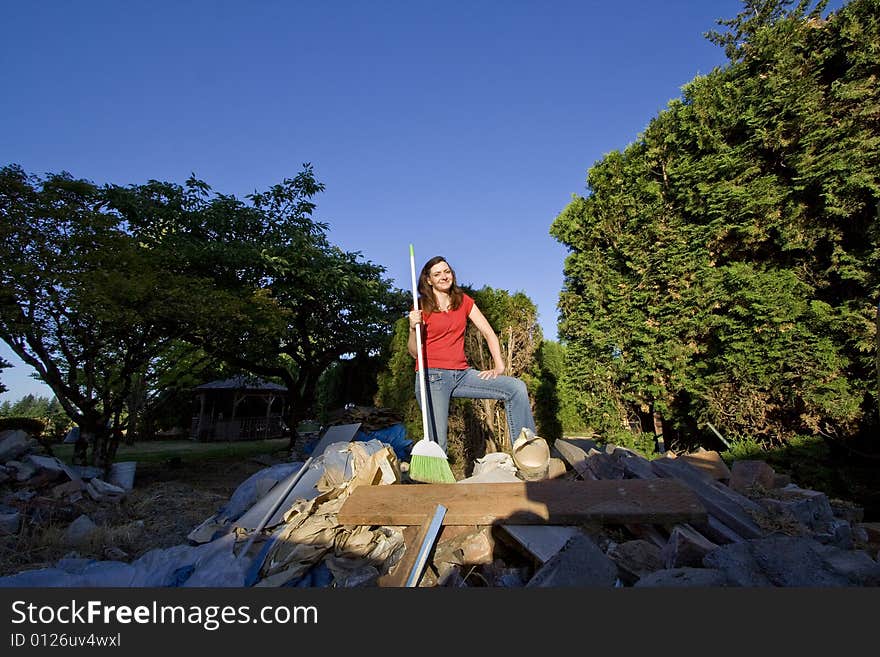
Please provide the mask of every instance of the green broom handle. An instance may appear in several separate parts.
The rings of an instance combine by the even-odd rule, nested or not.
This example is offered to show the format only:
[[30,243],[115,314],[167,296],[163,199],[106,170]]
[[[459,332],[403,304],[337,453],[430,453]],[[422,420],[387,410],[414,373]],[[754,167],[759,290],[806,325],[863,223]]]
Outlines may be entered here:
[[[424,438],[430,441],[431,437],[429,431],[427,416],[427,400],[421,334],[421,323],[416,326],[418,369],[420,391],[422,403],[420,405],[422,418]],[[413,245],[409,244],[410,255],[411,275],[414,311],[419,309],[417,291]]]

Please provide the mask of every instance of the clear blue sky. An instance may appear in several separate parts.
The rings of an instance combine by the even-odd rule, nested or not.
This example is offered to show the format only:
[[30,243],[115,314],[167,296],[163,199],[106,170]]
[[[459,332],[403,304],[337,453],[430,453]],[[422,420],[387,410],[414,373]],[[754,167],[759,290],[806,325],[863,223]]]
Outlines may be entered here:
[[[397,286],[410,289],[408,245],[413,242],[418,266],[433,255],[445,255],[464,284],[525,292],[536,304],[545,337],[555,340],[558,298],[566,249],[548,234],[552,221],[575,194],[585,194],[586,170],[609,151],[626,148],[691,78],[725,64],[723,51],[702,36],[721,18],[734,17],[743,7],[738,0],[637,0],[613,2],[582,0],[426,0],[303,2],[141,1],[4,2],[0,35],[0,165],[16,163],[34,175],[64,170],[97,183],[135,184],[157,179],[182,183],[192,172],[220,192],[242,196],[296,174],[309,161],[327,190],[317,198],[316,218],[329,224],[330,241],[384,267]],[[53,395],[1,341],[0,355],[17,366],[0,373],[10,391],[0,397],[13,401],[28,393]]]

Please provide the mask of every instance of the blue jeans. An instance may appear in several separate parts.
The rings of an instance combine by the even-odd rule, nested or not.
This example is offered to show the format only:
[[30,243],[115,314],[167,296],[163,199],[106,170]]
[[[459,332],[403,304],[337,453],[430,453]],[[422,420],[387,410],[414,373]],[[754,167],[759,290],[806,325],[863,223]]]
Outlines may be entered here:
[[[524,426],[536,433],[536,428],[525,383],[518,378],[502,375],[494,379],[484,380],[478,377],[478,371],[472,368],[461,370],[454,370],[435,368],[428,368],[425,373],[425,381],[428,400],[428,426],[432,438],[446,452],[447,446],[448,412],[451,398],[494,399],[503,401],[511,441],[515,441]],[[418,372],[416,371],[415,392],[420,409],[422,405]]]

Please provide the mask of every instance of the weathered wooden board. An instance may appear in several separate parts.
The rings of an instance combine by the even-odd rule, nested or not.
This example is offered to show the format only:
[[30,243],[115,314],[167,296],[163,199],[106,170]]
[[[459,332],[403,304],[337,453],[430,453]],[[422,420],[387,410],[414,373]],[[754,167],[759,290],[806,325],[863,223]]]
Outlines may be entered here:
[[583,522],[673,524],[680,522],[704,522],[707,518],[707,511],[692,490],[675,480],[658,478],[651,480],[577,481],[565,480],[548,480],[516,483],[424,484],[360,486],[353,491],[339,511],[337,518],[340,525],[420,525],[439,503],[447,508],[444,525],[534,524],[578,524]]

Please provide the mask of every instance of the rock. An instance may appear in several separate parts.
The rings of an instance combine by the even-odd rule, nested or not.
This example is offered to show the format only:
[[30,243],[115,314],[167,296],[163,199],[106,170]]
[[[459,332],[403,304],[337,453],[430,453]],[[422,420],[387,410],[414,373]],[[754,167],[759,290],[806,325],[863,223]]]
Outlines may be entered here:
[[21,514],[17,509],[0,504],[0,535],[13,535],[19,532],[21,525]]
[[26,481],[36,474],[37,469],[33,464],[21,461],[11,460],[6,462],[7,469],[13,471],[13,476],[16,481],[22,482]]
[[828,532],[835,518],[827,496],[823,493],[805,489],[792,485],[778,491],[780,499],[765,498],[761,500],[761,505],[766,509],[776,514],[786,516],[800,523],[814,532]]
[[753,488],[758,487],[769,490],[774,487],[776,474],[773,468],[765,462],[760,460],[738,460],[733,463],[730,473],[729,487],[744,495],[748,495]]
[[668,569],[687,567],[700,567],[704,556],[718,546],[690,526],[680,524],[675,526],[666,544],[661,551],[664,567]]
[[880,580],[880,566],[865,553],[843,550],[831,545],[824,545],[811,538],[786,536],[751,540],[719,547],[707,554],[703,561],[703,566],[723,570],[731,583],[741,586],[819,587],[839,587],[876,585]]
[[660,548],[647,540],[637,539],[610,546],[607,555],[617,564],[619,577],[626,585],[632,585],[641,578],[651,573],[664,568],[663,560]]
[[529,587],[614,587],[618,577],[618,567],[586,534],[578,534],[570,539],[560,551],[543,564],[525,586]]
[[70,524],[65,532],[64,537],[65,543],[72,546],[86,544],[98,529],[98,526],[86,515],[82,514]]
[[22,430],[7,430],[0,433],[0,463],[6,463],[11,460],[16,459],[20,456],[32,450],[32,442],[29,438],[28,434]]

